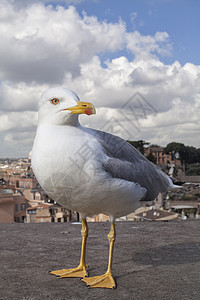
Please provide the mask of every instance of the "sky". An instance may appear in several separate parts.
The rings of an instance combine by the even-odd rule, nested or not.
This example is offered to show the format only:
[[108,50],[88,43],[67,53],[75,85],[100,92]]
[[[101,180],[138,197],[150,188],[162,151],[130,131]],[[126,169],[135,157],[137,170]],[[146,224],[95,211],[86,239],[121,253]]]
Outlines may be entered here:
[[42,93],[50,87],[63,86],[74,90],[81,100],[90,102],[95,105],[97,114],[90,116],[80,115],[80,121],[82,125],[110,132],[129,140],[144,140],[151,143],[164,146],[173,141],[179,142],[199,148],[200,144],[199,134],[200,124],[200,41],[199,36],[200,20],[199,16],[200,4],[199,0],[125,0],[121,1],[107,0],[65,0],[61,1],[7,0],[0,0],[0,154],[0,158],[11,157],[27,157],[32,148],[37,126],[37,118],[38,102]]

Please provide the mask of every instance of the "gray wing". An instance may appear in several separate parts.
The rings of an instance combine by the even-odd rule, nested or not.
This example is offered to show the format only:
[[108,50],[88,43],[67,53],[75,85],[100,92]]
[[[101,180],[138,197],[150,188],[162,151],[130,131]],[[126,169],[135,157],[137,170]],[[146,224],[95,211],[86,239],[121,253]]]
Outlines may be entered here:
[[147,194],[144,200],[148,201],[153,200],[157,197],[160,192],[166,192],[172,185],[169,177],[155,165],[148,160],[135,148],[124,140],[114,135],[100,131],[94,130],[94,134],[103,148],[105,152],[109,158],[102,166],[105,171],[110,174],[113,178],[117,178],[122,179],[133,182],[138,183],[143,187],[147,188]]

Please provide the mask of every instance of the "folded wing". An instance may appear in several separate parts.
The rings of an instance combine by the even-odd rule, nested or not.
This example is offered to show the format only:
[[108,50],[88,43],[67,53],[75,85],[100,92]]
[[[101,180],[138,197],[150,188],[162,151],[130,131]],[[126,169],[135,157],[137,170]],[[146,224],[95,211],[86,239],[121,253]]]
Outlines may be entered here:
[[103,148],[108,158],[107,160],[103,162],[102,167],[110,176],[132,182],[137,183],[143,187],[147,189],[147,194],[143,200],[149,201],[153,200],[157,197],[160,192],[165,192],[170,189],[173,185],[170,178],[161,170],[155,165],[146,159],[138,150],[128,143],[122,139],[118,137],[111,134],[100,131],[95,131],[95,136]]

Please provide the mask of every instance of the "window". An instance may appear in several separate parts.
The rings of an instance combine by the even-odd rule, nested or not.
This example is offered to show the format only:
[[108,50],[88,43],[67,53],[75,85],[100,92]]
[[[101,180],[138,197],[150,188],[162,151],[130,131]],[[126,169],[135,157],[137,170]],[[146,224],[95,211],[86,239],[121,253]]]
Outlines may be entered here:
[[27,182],[26,185],[27,188],[30,188],[30,182]]
[[21,223],[24,223],[26,217],[24,216],[22,216],[21,219]]
[[17,213],[18,209],[18,204],[15,204],[15,210]]
[[19,187],[19,181],[17,179],[16,183],[16,187]]
[[36,214],[36,209],[32,209],[34,210],[28,210],[28,214]]
[[26,203],[22,203],[21,206],[21,211],[26,211]]
[[23,188],[23,181],[21,181],[20,184],[20,188]]

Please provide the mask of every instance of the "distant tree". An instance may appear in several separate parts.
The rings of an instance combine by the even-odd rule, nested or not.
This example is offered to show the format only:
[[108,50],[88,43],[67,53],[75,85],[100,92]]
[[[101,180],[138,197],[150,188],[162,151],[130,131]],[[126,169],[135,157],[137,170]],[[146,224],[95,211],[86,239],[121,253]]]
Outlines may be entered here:
[[200,162],[200,149],[196,149],[195,147],[191,146],[186,146],[182,143],[172,142],[173,143],[169,143],[164,149],[164,151],[167,155],[170,152],[175,155],[175,153],[177,153],[178,152],[180,156],[181,162],[186,164],[190,164],[198,162]]
[[155,156],[151,153],[147,156],[146,157],[147,159],[152,162],[156,164],[156,160]]
[[142,140],[134,141],[129,141],[128,139],[127,143],[128,142],[137,149],[143,154],[144,154],[144,146],[147,145],[151,144]]
[[200,148],[198,149],[197,150],[197,162],[200,162]]
[[191,146],[186,146],[185,149],[183,157],[183,161],[184,159],[185,163],[190,164],[197,162],[198,162],[198,153],[196,148]]
[[184,151],[185,149],[185,145],[182,143],[173,142],[169,143],[164,149],[164,152],[167,154],[169,154],[169,152],[177,152],[181,155]]
[[188,164],[190,165],[186,165],[186,175],[191,176],[199,176],[200,174],[200,165],[198,164]]
[[172,153],[172,155],[176,153],[179,153],[180,158],[182,163],[185,163],[186,153],[186,146],[182,143],[172,142],[168,144],[164,149],[164,153],[168,154],[171,153]]
[[159,148],[160,148],[160,146],[156,144],[151,144],[150,147]]

